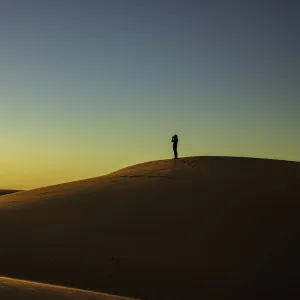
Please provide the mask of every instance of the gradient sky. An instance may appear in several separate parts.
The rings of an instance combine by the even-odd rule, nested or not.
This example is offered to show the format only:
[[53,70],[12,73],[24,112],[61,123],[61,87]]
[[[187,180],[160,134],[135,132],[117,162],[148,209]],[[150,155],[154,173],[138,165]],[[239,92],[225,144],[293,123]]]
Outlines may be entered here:
[[1,136],[0,159],[0,188],[18,188],[25,189],[98,176],[135,163],[172,157],[171,135],[179,134],[179,156],[213,155],[246,156],[293,160],[300,160],[300,2],[296,0],[235,0],[176,1],[148,0],[0,0],[0,128]]

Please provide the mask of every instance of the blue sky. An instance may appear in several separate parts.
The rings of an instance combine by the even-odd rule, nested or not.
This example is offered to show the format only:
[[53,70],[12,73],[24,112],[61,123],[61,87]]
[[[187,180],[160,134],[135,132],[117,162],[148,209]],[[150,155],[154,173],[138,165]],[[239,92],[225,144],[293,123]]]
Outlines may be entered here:
[[134,163],[172,157],[170,138],[175,132],[180,136],[179,155],[217,155],[248,156],[300,160],[300,103],[299,99],[300,59],[300,5],[298,1],[213,1],[81,0],[1,0],[0,5],[1,66],[0,73],[0,127],[3,144],[0,151],[0,162],[3,167],[0,173],[0,188],[29,188],[100,175]]

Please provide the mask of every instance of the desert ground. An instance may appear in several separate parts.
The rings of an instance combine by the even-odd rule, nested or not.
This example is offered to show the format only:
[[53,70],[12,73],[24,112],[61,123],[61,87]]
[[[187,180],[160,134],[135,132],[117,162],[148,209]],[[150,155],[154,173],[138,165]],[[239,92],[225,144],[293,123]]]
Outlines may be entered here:
[[[171,159],[149,162],[129,167],[101,177],[73,182],[0,196],[0,276],[8,277],[140,299],[223,299],[295,299],[300,296],[299,284],[300,250],[299,236],[300,232],[300,162],[295,162],[250,158],[218,157],[189,157],[176,160]],[[2,295],[8,295],[7,286],[16,294],[27,288],[3,278],[0,289],[0,300],[5,299]],[[106,299],[102,298],[85,298],[74,292],[74,298],[63,298],[66,294],[63,290],[62,298],[57,297],[52,299]],[[56,289],[40,288],[41,293],[48,294],[42,299],[51,299],[51,294]]]

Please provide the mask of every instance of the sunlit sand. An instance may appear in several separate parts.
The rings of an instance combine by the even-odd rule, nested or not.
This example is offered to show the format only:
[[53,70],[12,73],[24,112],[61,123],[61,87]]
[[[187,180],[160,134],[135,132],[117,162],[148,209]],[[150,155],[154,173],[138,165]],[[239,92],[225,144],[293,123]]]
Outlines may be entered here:
[[131,300],[128,298],[126,298],[87,291],[59,286],[52,285],[29,281],[0,277],[0,299],[7,300],[62,300],[70,299],[79,300]]

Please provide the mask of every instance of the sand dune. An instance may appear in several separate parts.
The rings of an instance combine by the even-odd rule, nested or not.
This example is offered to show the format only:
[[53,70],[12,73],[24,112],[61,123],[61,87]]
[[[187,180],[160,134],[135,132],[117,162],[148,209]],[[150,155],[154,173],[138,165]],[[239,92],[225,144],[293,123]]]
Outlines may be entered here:
[[0,196],[3,195],[14,193],[19,192],[19,190],[15,190],[5,189],[0,189]]
[[190,157],[177,160],[163,160],[136,165],[102,177],[1,196],[0,201],[0,275],[56,284],[142,299],[290,299],[289,295],[299,295],[299,251],[300,163],[258,159],[219,157]]
[[129,298],[125,298],[121,297],[108,295],[87,291],[46,284],[43,284],[35,282],[20,280],[2,277],[0,277],[0,299],[5,300],[126,300],[130,300]]

